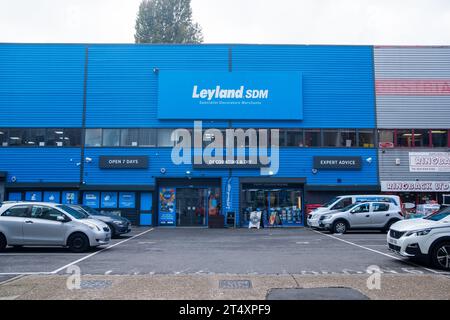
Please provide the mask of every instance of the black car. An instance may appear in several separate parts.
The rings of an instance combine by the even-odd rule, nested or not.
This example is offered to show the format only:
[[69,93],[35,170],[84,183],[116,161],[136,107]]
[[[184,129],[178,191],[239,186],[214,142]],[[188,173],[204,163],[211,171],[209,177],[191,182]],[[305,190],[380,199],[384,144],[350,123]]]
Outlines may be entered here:
[[86,214],[91,218],[99,220],[105,223],[110,227],[111,231],[111,235],[113,238],[131,232],[131,222],[127,219],[118,215],[106,213],[101,213],[94,209],[88,206],[84,205],[70,205],[73,209],[77,210]]

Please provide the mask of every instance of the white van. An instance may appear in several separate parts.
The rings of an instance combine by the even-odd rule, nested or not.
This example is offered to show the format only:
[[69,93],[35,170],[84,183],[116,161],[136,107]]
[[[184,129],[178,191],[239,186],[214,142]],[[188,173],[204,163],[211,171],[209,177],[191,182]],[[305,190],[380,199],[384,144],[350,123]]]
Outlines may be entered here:
[[307,220],[309,227],[318,227],[319,223],[319,219],[321,215],[330,211],[339,210],[357,202],[366,202],[370,201],[387,202],[391,203],[397,207],[398,211],[402,212],[402,207],[400,197],[395,195],[341,195],[343,196],[338,196],[332,199],[320,207],[313,210],[309,215]]

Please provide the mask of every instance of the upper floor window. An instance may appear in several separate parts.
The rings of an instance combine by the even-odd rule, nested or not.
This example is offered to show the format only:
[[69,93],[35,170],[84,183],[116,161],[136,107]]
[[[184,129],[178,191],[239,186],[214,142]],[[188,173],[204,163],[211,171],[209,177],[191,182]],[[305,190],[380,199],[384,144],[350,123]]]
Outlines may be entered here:
[[14,146],[43,147],[47,146],[62,147],[79,147],[81,144],[81,129],[55,129],[33,128],[13,128],[9,129],[0,129],[0,146]]
[[372,148],[375,146],[374,135],[374,131],[372,130],[366,129],[368,130],[363,129],[359,129],[361,130],[358,130],[358,141],[359,147],[368,148]]
[[314,129],[310,130],[305,130],[304,133],[304,146],[307,147],[320,147],[321,145],[320,129]]
[[448,147],[450,146],[449,141],[449,132],[446,130],[431,130],[431,139],[432,147]]
[[102,145],[102,129],[86,129],[85,141],[85,145],[89,147],[101,147]]
[[121,132],[120,134],[120,129],[103,129],[103,146],[106,147],[119,147],[120,145],[120,138]]

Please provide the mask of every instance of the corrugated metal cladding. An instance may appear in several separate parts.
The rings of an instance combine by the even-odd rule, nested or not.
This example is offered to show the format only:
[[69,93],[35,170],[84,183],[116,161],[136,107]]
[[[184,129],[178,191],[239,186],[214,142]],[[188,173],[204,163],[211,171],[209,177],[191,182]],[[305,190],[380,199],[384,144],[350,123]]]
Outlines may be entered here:
[[80,168],[79,164],[81,156],[81,152],[79,148],[66,148],[62,149],[54,148],[0,148],[0,168],[8,173],[7,182],[12,182],[11,177],[16,177],[16,183],[45,183],[68,182],[78,183],[80,176]]
[[374,47],[375,74],[377,101],[377,127],[382,128],[450,128],[450,47]]
[[[266,45],[233,45],[232,50],[232,61],[233,71],[299,71],[303,73],[303,98],[304,120],[294,122],[257,122],[258,126],[272,127],[277,126],[287,127],[358,128],[375,128],[375,106],[373,64],[373,51],[371,46],[288,46]],[[234,126],[250,127],[255,126],[255,122],[249,121],[233,121]]]
[[[379,163],[380,171],[379,169],[380,181],[416,181],[416,179],[423,181],[450,181],[450,173],[437,173],[429,172],[425,173],[415,172],[410,172],[409,163],[409,152],[437,152],[438,150],[434,149],[419,149],[421,150],[415,149],[389,149],[379,150]],[[396,159],[400,159],[400,165],[396,165]],[[445,148],[444,150],[440,150],[446,152]]]
[[[228,169],[193,169],[191,164],[174,165],[171,159],[171,148],[136,149],[130,148],[121,149],[107,148],[87,148],[84,155],[94,160],[85,165],[84,181],[88,184],[96,185],[100,184],[115,185],[127,184],[131,185],[154,184],[155,178],[174,178],[187,177],[186,172],[190,171],[190,178],[220,178],[227,179],[230,173]],[[378,184],[377,165],[377,151],[373,149],[342,149],[336,148],[332,149],[316,148],[284,148],[280,151],[279,170],[275,177],[305,177],[309,185],[319,185],[323,184],[330,185],[374,185]],[[100,155],[149,155],[149,168],[140,170],[110,170],[100,169],[98,163]],[[362,156],[362,169],[357,171],[346,171],[322,170],[315,174],[313,172],[313,156]],[[230,171],[233,179],[243,177],[260,177],[260,169],[237,169]],[[371,158],[370,163],[364,160]],[[163,167],[165,172],[161,173]]]
[[[192,121],[158,121],[157,116],[158,74],[153,71],[154,67],[160,70],[199,71],[228,71],[228,46],[222,45],[190,45],[186,46],[178,45],[94,45],[89,47],[89,60],[87,106],[86,127],[193,127]],[[215,122],[207,121],[203,126],[220,127],[226,127],[227,121]]]
[[79,45],[1,44],[0,49],[0,127],[81,127],[82,121],[83,97],[84,67],[85,60],[84,47]]

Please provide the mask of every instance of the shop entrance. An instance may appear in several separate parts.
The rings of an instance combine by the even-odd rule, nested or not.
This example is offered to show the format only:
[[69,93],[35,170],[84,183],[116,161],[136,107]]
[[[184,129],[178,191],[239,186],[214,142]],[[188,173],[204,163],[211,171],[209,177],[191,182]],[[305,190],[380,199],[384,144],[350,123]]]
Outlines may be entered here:
[[207,196],[208,190],[200,188],[177,188],[176,193],[176,200],[177,226],[207,226]]
[[244,184],[242,190],[242,226],[248,224],[250,217],[251,211],[261,211],[264,226],[298,226],[304,224],[303,217],[303,185],[297,185],[273,186],[267,185],[256,185]]

